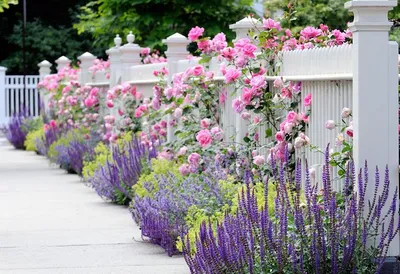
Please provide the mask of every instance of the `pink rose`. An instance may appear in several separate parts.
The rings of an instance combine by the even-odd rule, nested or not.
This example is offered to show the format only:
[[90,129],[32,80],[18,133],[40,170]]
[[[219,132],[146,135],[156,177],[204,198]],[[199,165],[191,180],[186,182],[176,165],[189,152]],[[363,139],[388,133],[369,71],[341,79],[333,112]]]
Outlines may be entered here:
[[211,130],[212,135],[214,135],[214,138],[217,140],[222,140],[224,136],[223,133],[222,129],[218,127],[213,127]]
[[346,128],[345,131],[348,136],[352,138],[353,138],[353,134],[354,136],[353,131],[353,126],[350,126]]
[[227,70],[225,75],[225,81],[226,83],[230,83],[234,81],[240,77],[241,75],[241,71],[239,69],[231,68]]
[[203,148],[204,148],[211,144],[212,140],[212,137],[210,131],[206,129],[205,129],[203,130],[202,130],[196,135],[196,139]]
[[248,43],[250,44],[246,44],[242,49],[242,53],[243,53],[245,57],[254,58],[255,58],[254,52],[258,49],[257,48],[255,45]]
[[335,121],[331,120],[328,120],[327,122],[326,120],[325,127],[326,128],[330,130],[334,129],[336,126]]
[[245,120],[249,120],[251,118],[251,114],[247,112],[242,112],[241,114],[241,118]]
[[305,28],[299,33],[307,39],[311,39],[318,36],[322,34],[322,31],[313,27],[310,26]]
[[310,106],[312,102],[312,95],[311,93],[307,95],[304,99],[304,106]]
[[174,112],[174,116],[177,120],[178,119],[182,116],[183,110],[180,108],[176,108]]
[[84,102],[85,106],[89,108],[91,107],[96,103],[96,99],[92,97],[89,97],[85,99]]
[[239,98],[235,98],[232,102],[232,106],[236,113],[241,113],[243,111],[244,107],[243,103]]
[[54,129],[55,128],[57,127],[57,122],[55,120],[51,120],[49,124],[50,124],[50,127]]
[[346,118],[350,117],[352,113],[351,109],[345,107],[345,108],[342,109],[341,116],[342,118]]
[[182,176],[185,176],[189,174],[190,172],[189,166],[188,164],[184,164],[179,167],[179,171]]
[[192,72],[194,76],[199,76],[203,74],[204,73],[204,69],[203,66],[199,65],[197,65],[191,69]]
[[196,168],[198,167],[200,162],[201,156],[197,153],[191,153],[188,158],[188,161],[190,165]]
[[281,78],[277,78],[279,79],[275,79],[273,84],[274,86],[274,87],[278,88],[282,88],[283,86],[283,80],[282,82]]
[[211,120],[207,118],[203,119],[202,119],[200,123],[201,127],[205,129],[206,129],[210,126],[211,122]]
[[279,142],[283,142],[285,139],[285,133],[281,131],[277,132],[275,135],[275,139]]
[[107,107],[109,108],[113,108],[114,106],[113,102],[110,100],[109,99],[106,103]]
[[185,146],[183,147],[181,147],[178,152],[177,155],[180,156],[185,155],[187,152],[187,147]]
[[246,87],[244,87],[242,92],[241,99],[242,102],[247,105],[250,104],[251,100],[252,100],[253,94],[252,90]]
[[150,53],[150,48],[146,47],[148,48],[143,48],[140,53],[142,55],[149,55]]
[[256,89],[263,88],[265,88],[267,83],[266,82],[264,77],[260,75],[258,76],[256,76],[252,78],[250,82],[250,86],[251,86]]
[[253,163],[258,166],[264,165],[265,161],[265,160],[264,156],[260,155],[256,156],[255,156],[253,160]]
[[293,111],[290,111],[287,115],[286,120],[287,118],[287,122],[291,123],[295,123],[294,124],[297,122],[297,113]]
[[270,18],[266,19],[263,19],[263,25],[264,29],[268,30],[273,29],[275,29],[279,31],[281,30],[280,22],[277,22]]
[[261,122],[261,118],[259,116],[255,116],[254,118],[253,116],[253,123],[255,124],[259,124]]
[[197,40],[200,36],[202,36],[204,32],[204,28],[203,28],[196,26],[197,27],[193,27],[189,32],[188,36],[189,40],[193,42],[193,41]]
[[51,127],[47,124],[44,124],[43,128],[46,133],[50,128]]

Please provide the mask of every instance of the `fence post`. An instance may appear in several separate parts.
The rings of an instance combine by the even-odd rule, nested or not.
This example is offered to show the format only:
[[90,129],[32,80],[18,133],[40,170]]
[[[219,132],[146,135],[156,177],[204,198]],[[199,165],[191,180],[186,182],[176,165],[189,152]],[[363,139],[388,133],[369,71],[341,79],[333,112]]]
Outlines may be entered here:
[[[38,64],[40,80],[42,80],[48,75],[51,73],[51,68],[52,64],[49,61],[45,60]],[[41,107],[43,107],[43,112],[46,113],[47,113],[48,104],[49,98],[48,100],[48,96],[43,89],[38,89],[40,96],[41,99],[43,103]]]
[[113,87],[119,83],[121,79],[120,80],[121,74],[121,55],[120,46],[123,40],[119,37],[118,33],[114,39],[114,44],[116,45],[105,52],[109,55],[110,69],[110,88]]
[[134,44],[135,39],[135,35],[132,34],[131,30],[127,36],[127,43],[121,47],[120,47],[122,67],[122,74],[121,76],[122,82],[128,81],[130,76],[130,68],[135,65],[139,65],[141,62],[140,54],[141,50],[140,46],[138,44]]
[[7,110],[6,105],[6,96],[5,91],[6,93],[5,86],[5,75],[7,68],[5,67],[0,66],[0,127],[7,123],[7,119],[6,110]]
[[77,58],[80,60],[80,66],[81,70],[80,74],[79,81],[81,85],[82,86],[89,82],[92,77],[91,73],[89,72],[89,68],[93,65],[93,61],[97,58],[94,55],[88,52],[86,52]]
[[56,61],[55,59],[55,63],[57,63],[57,68],[56,66],[57,71],[59,71],[63,68],[71,63],[71,59],[70,61],[67,57],[64,56],[59,57]]
[[[354,159],[357,172],[363,166],[366,159],[372,174],[376,166],[378,166],[382,177],[386,165],[388,165],[391,184],[389,192],[391,198],[399,184],[398,135],[398,90],[397,43],[389,41],[388,32],[393,24],[388,21],[388,11],[397,5],[397,1],[379,0],[381,1],[353,1],[345,3],[345,7],[354,13],[354,21],[348,25],[353,33],[353,95]],[[398,236],[393,241],[389,250],[389,256],[399,256],[400,240]],[[371,184],[366,193],[366,199],[373,199],[374,186]],[[388,222],[385,227],[389,226]]]
[[[173,76],[177,71],[177,61],[186,59],[186,58],[189,53],[187,50],[187,45],[189,44],[189,40],[184,36],[178,33],[176,33],[161,41],[167,45],[167,50],[165,53],[167,58],[168,74],[168,82],[171,83]],[[174,131],[173,126],[170,126],[170,122],[172,121],[172,116],[168,115],[167,119],[168,121],[167,134],[167,138],[168,142],[175,140]]]
[[[236,38],[233,42],[243,38],[252,38],[248,36],[249,31],[253,29],[256,30],[256,28],[261,28],[262,26],[261,22],[251,17],[246,17],[228,27],[236,33]],[[240,115],[236,113],[235,118],[235,123],[234,121],[236,131],[235,138],[235,143],[242,143],[245,136],[246,135],[249,122],[242,119]],[[227,93],[228,99],[225,101],[229,102],[233,102],[229,90]],[[232,121],[231,118],[227,120]],[[231,106],[226,107],[232,107]]]

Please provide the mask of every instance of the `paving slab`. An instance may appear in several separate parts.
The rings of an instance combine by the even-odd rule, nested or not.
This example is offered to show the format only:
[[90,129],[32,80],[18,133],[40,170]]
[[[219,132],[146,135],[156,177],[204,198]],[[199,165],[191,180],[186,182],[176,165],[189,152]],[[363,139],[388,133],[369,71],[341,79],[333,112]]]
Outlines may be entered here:
[[168,257],[160,247],[147,242],[141,238],[140,230],[133,221],[127,207],[119,206],[104,201],[76,175],[69,175],[55,166],[49,164],[47,159],[32,152],[18,151],[14,149],[6,143],[5,139],[0,137],[0,273],[58,273],[135,273],[148,274],[159,273],[184,274],[189,272],[182,256]]

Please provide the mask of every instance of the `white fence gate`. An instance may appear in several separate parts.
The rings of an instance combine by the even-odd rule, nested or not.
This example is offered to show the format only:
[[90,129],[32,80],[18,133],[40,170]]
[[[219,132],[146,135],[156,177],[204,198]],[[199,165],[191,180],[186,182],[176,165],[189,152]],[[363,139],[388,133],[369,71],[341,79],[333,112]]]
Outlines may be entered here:
[[0,71],[0,125],[3,125],[7,123],[9,118],[14,114],[25,110],[29,115],[34,116],[38,116],[40,113],[40,99],[39,92],[37,88],[37,85],[40,79],[38,75],[28,75],[25,79],[26,82],[24,86],[24,75],[19,75],[7,76],[1,75],[1,72],[5,73],[5,70]]

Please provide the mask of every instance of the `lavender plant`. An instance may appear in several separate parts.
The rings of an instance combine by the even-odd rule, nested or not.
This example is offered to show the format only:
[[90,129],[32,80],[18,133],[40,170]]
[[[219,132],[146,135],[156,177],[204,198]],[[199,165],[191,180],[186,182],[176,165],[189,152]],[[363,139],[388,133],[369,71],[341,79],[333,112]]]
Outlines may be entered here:
[[[206,222],[202,224],[196,243],[196,252],[191,248],[189,239],[185,240],[184,249],[185,259],[192,273],[380,273],[390,243],[399,231],[399,223],[398,194],[397,190],[389,198],[389,173],[387,167],[384,176],[383,185],[377,168],[375,174],[374,201],[366,201],[365,194],[370,183],[367,163],[355,179],[354,165],[350,164],[347,170],[343,192],[337,193],[333,190],[330,179],[328,160],[327,156],[322,178],[323,190],[319,191],[311,184],[306,163],[304,193],[306,201],[303,205],[300,201],[300,193],[303,169],[299,160],[296,164],[295,178],[293,182],[290,176],[286,176],[284,166],[276,169],[273,177],[265,186],[265,203],[263,209],[259,212],[256,197],[250,187],[240,195],[239,207],[235,215],[226,215],[224,221],[218,224],[216,229]],[[268,184],[275,184],[277,194],[274,204],[275,212],[271,215],[268,210]],[[366,203],[369,203],[369,209],[365,210]]]
[[29,131],[28,122],[30,120],[32,120],[27,110],[28,109],[22,108],[21,112],[15,113],[14,113],[12,117],[10,119],[8,125],[5,129],[4,131],[7,139],[16,149],[25,149],[25,147],[24,143],[27,135]]
[[89,179],[92,186],[100,196],[110,200],[119,204],[128,204],[132,198],[131,191],[130,193],[132,187],[138,180],[143,171],[151,167],[150,159],[157,157],[157,152],[156,148],[147,146],[142,144],[139,139],[133,137],[131,141],[125,143],[121,146],[116,145],[111,147],[111,153],[104,165],[95,171],[93,178]]

